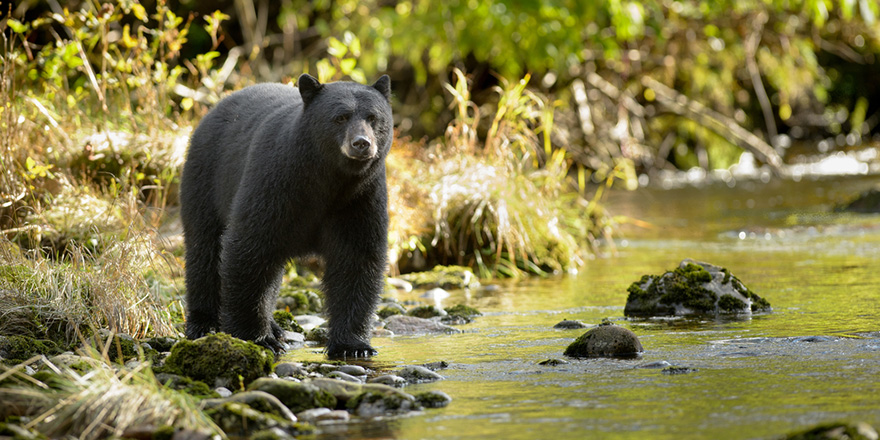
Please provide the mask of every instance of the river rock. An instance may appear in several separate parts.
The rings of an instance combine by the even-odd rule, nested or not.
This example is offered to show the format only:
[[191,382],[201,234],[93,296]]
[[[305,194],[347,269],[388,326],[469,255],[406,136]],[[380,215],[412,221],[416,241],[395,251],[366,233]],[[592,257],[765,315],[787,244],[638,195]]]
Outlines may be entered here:
[[241,382],[248,384],[260,377],[271,373],[274,356],[270,350],[248,341],[244,341],[222,333],[214,333],[195,340],[181,340],[173,346],[164,366],[166,372],[178,374],[204,382],[212,387],[226,387],[232,389],[238,388]]
[[295,413],[309,409],[322,407],[335,408],[337,404],[337,399],[331,394],[310,383],[304,382],[295,382],[288,380],[280,379],[260,378],[250,384],[249,390],[261,391],[272,395],[276,398],[288,408]]
[[275,396],[266,392],[257,390],[250,390],[234,394],[226,398],[210,399],[204,399],[200,404],[206,409],[219,408],[230,402],[245,404],[249,407],[262,413],[269,414],[289,422],[296,422],[297,420],[291,409],[287,406]]
[[347,408],[360,417],[368,418],[405,413],[411,411],[420,410],[421,406],[412,395],[403,392],[389,393],[374,389],[366,389],[347,403]]
[[580,358],[595,357],[633,357],[644,351],[641,344],[635,334],[629,329],[609,323],[600,325],[589,330],[578,338],[567,347],[564,353],[565,356]]
[[376,383],[394,387],[397,388],[401,388],[407,385],[408,382],[403,378],[399,376],[391,374],[376,377],[368,380],[368,383]]
[[644,275],[639,281],[632,283],[628,289],[629,294],[624,312],[628,316],[670,316],[703,315],[715,316],[722,315],[749,315],[754,312],[771,312],[769,303],[745,287],[741,281],[731,274],[727,269],[707,263],[684,259],[677,268],[660,275]]
[[453,400],[449,395],[444,392],[437,390],[432,390],[415,395],[416,401],[422,406],[426,408],[442,408],[447,406]]
[[275,365],[275,373],[280,377],[303,377],[308,375],[308,371],[306,369],[301,363],[296,363],[285,362]]
[[307,425],[298,424],[277,416],[259,411],[241,402],[230,401],[204,411],[206,415],[211,418],[218,427],[228,436],[250,438],[259,431],[279,428],[283,433],[294,436],[308,434],[313,430]]
[[570,320],[566,319],[566,320],[561,321],[553,326],[554,329],[562,329],[566,330],[571,329],[582,329],[588,327],[585,323],[575,320]]
[[363,383],[363,381],[354,376],[348,374],[340,371],[334,371],[327,374],[327,378],[332,378],[346,381],[348,382]]
[[420,383],[432,382],[445,379],[444,377],[425,367],[415,365],[417,366],[406,366],[394,373],[398,376],[413,384]]
[[395,315],[388,318],[386,321],[385,329],[389,330],[396,335],[438,334],[446,333],[445,334],[459,333],[462,331],[434,320],[420,318],[412,316]]

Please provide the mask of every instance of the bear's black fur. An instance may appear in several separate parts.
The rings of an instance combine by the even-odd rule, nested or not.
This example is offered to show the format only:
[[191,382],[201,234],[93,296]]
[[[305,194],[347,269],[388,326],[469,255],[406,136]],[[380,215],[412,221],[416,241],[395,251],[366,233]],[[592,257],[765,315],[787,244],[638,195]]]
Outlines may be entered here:
[[385,159],[392,142],[393,126],[390,102],[390,81],[386,74],[370,87],[350,82],[321,83],[306,74],[299,77],[299,89],[280,84],[258,84],[241,90],[222,100],[202,121],[193,134],[180,185],[181,212],[186,247],[187,337],[194,339],[216,329],[279,351],[285,350],[281,330],[272,318],[284,266],[291,257],[321,255],[326,265],[323,282],[331,335],[326,350],[329,357],[372,356],[376,351],[369,345],[370,319],[383,286],[386,266],[388,216]]

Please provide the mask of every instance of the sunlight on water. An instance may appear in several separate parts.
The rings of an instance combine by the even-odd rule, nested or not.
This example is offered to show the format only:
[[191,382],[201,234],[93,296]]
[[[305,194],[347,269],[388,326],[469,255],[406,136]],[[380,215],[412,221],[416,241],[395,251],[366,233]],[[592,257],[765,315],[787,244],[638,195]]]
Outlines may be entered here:
[[[450,406],[411,417],[329,428],[317,438],[556,439],[580,438],[661,439],[700,438],[735,439],[772,437],[827,421],[863,421],[880,426],[880,276],[875,269],[880,261],[880,217],[825,214],[845,193],[855,193],[878,181],[865,178],[842,183],[802,182],[798,185],[774,183],[757,187],[690,189],[612,195],[611,210],[655,223],[653,230],[628,230],[616,256],[589,261],[577,277],[500,283],[500,291],[453,292],[444,305],[466,302],[486,313],[474,323],[460,327],[465,333],[447,336],[373,338],[379,352],[374,369],[444,360],[450,363],[445,381],[406,388],[409,393],[438,388],[454,398]],[[687,257],[723,265],[772,305],[775,312],[746,319],[725,321],[670,319],[633,321],[622,318],[627,286],[645,273],[660,274]],[[585,330],[554,330],[551,326],[564,319],[577,319],[594,326],[606,317],[634,330],[647,351],[637,360],[590,359],[553,367],[537,365],[542,359],[561,358],[564,347]],[[660,361],[697,370],[688,374],[670,375],[638,366]]]

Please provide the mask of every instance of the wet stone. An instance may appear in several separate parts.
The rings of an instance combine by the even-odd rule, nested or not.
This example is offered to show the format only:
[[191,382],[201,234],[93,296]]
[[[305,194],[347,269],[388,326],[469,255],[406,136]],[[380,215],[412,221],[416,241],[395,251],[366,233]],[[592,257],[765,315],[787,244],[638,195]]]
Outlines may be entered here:
[[581,329],[589,327],[584,323],[580,321],[574,320],[566,320],[561,321],[553,326],[553,328],[558,329]]
[[303,366],[302,364],[296,363],[278,363],[275,368],[275,373],[280,377],[300,377],[305,376],[309,373]]
[[623,327],[611,324],[607,324],[594,327],[579,337],[566,348],[564,355],[577,358],[602,357],[635,357],[644,350],[636,335],[630,330]]
[[556,366],[560,365],[569,364],[569,362],[565,360],[552,358],[542,361],[541,361],[537,364],[541,365],[546,366]]
[[368,379],[368,383],[374,383],[386,385],[398,388],[401,388],[407,385],[407,380],[397,375],[389,374],[376,377],[369,380]]
[[436,371],[448,368],[449,367],[449,363],[445,361],[434,361],[436,362],[431,362],[423,364],[424,367],[432,371]]
[[453,400],[449,395],[444,392],[437,390],[432,390],[424,393],[420,393],[414,396],[420,405],[426,408],[442,408],[447,406]]
[[652,362],[640,365],[636,368],[649,369],[660,369],[673,366],[668,362],[666,361],[654,361],[656,362]]
[[662,374],[673,375],[687,374],[692,373],[698,371],[698,369],[687,367],[678,367],[673,366],[665,368],[661,371]]
[[422,366],[407,366],[395,372],[395,374],[405,379],[409,383],[421,383],[432,382],[445,379],[442,376]]
[[356,365],[344,365],[338,367],[337,371],[354,376],[364,376],[367,374],[366,369],[360,366]]
[[344,373],[340,371],[334,371],[327,374],[327,378],[332,378],[342,380],[349,382],[359,383],[363,383],[363,381],[354,376]]

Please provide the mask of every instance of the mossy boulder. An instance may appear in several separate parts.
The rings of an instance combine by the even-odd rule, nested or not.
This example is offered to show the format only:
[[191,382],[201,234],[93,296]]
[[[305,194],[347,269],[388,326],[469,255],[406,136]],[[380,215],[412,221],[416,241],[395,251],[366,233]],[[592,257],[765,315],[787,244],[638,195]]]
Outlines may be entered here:
[[387,305],[382,307],[378,310],[377,315],[382,319],[386,319],[391,316],[403,314],[407,311],[400,306],[395,304],[393,305]]
[[336,397],[312,384],[280,379],[264,378],[260,378],[253,382],[248,387],[249,390],[256,390],[268,393],[274,396],[292,411],[295,413],[309,409],[321,407],[335,409],[337,405]]
[[483,314],[476,309],[463,304],[458,304],[454,306],[445,308],[446,316],[442,317],[442,322],[449,324],[466,324],[472,322],[474,317],[481,316]]
[[638,281],[631,284],[628,289],[629,293],[624,311],[626,316],[670,316],[707,315],[711,316],[734,315],[749,315],[753,313],[771,311],[769,302],[755,294],[725,268],[685,258],[677,268],[660,275],[645,275]]
[[402,275],[398,277],[412,284],[414,288],[428,289],[437,287],[445,289],[466,288],[475,288],[480,286],[479,281],[470,268],[459,266],[436,266],[431,271],[417,272]]
[[577,358],[604,357],[636,357],[640,353],[644,351],[640,342],[635,334],[630,329],[608,323],[594,327],[579,337],[566,348],[564,355]]
[[347,402],[347,408],[355,414],[361,417],[368,418],[379,417],[389,415],[399,414],[422,409],[421,406],[414,396],[401,392],[391,393],[387,393],[372,389],[365,389],[363,392]]
[[57,344],[50,340],[42,340],[20,335],[15,335],[11,336],[0,336],[0,361],[13,364],[23,362],[36,355],[45,355],[49,356],[60,353],[61,351]]
[[416,401],[422,406],[426,408],[442,408],[447,406],[453,400],[449,395],[442,391],[436,390],[424,392],[415,395]]
[[158,360],[159,354],[158,350],[153,349],[151,345],[140,343],[129,335],[120,333],[113,333],[106,329],[102,329],[95,335],[87,340],[85,348],[96,351],[98,353],[106,353],[107,358],[113,362],[122,364],[129,360],[141,358],[154,362]]
[[210,398],[219,398],[220,396],[205,383],[201,381],[193,380],[187,377],[175,374],[165,373],[158,373],[155,375],[157,382],[168,388],[177,390],[201,399]]
[[413,396],[390,386],[374,383],[362,384],[327,378],[314,378],[302,383],[311,384],[324,391],[334,396],[337,400],[337,407],[346,407],[351,408],[350,401],[356,398],[364,392],[370,392],[374,394],[390,396],[394,399],[401,399],[414,401]]
[[435,317],[441,316],[442,312],[437,308],[433,306],[429,305],[422,305],[424,306],[419,306],[412,309],[407,312],[407,315],[425,319],[429,319]]
[[204,382],[210,386],[236,389],[272,372],[274,356],[270,350],[248,341],[244,341],[223,333],[216,333],[194,340],[182,340],[173,346],[170,353],[161,371],[181,375]]

